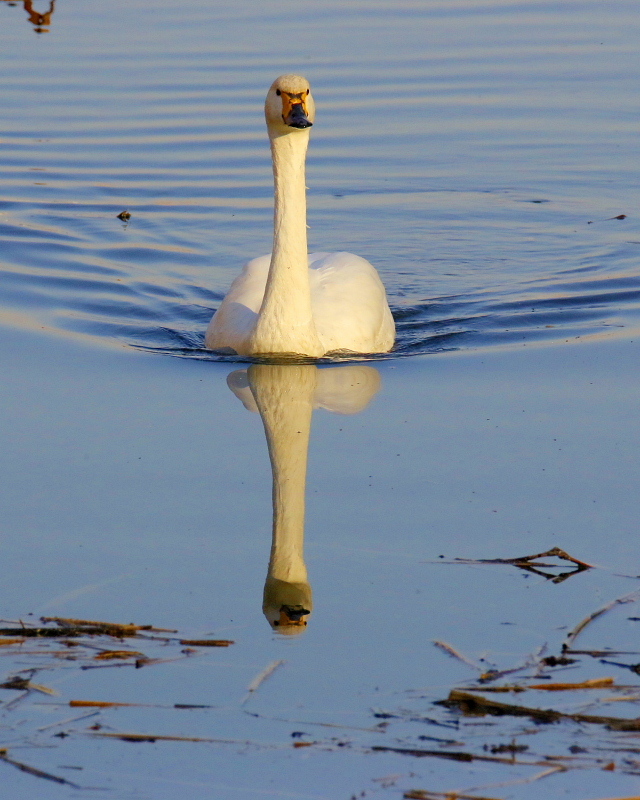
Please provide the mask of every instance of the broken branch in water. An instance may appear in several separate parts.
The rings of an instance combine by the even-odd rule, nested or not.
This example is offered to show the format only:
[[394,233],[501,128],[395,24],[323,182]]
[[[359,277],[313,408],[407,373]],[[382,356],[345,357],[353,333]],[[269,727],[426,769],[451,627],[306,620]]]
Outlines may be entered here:
[[59,784],[67,785],[80,790],[82,787],[61,777],[52,774],[28,765],[10,758],[6,749],[0,750],[0,760],[15,767],[21,771],[36,777],[55,782]]
[[584,689],[597,689],[613,687],[615,678],[609,677],[589,679],[576,683],[560,683],[534,684],[524,687],[526,689],[552,691],[579,690]]
[[55,696],[59,694],[57,691],[43,685],[32,683],[29,678],[24,678],[18,675],[5,682],[0,684],[0,689],[5,689],[23,691],[38,691],[42,693]]
[[[593,568],[593,565],[587,563],[570,555],[559,547],[554,547],[549,550],[531,555],[507,559],[500,558],[488,559],[470,559],[456,558],[448,562],[439,561],[433,563],[442,563],[472,565],[494,565],[507,564],[537,574],[555,583],[559,583],[574,574]],[[556,575],[543,572],[542,569],[557,569],[560,565],[552,563],[541,563],[535,560],[547,557],[555,557],[570,562],[576,566],[570,571]]]
[[213,639],[180,639],[179,641],[180,645],[207,647],[227,647],[235,643],[233,640]]
[[640,664],[626,664],[621,662],[617,662],[609,661],[605,659],[601,659],[601,663],[606,664],[612,665],[628,669],[637,674],[640,674]]
[[519,693],[530,690],[560,691],[571,690],[613,688],[620,689],[614,685],[614,678],[610,677],[590,679],[577,683],[563,683],[531,684],[527,685],[515,684],[503,686],[489,687],[482,687],[482,692],[505,693]]
[[276,669],[283,665],[286,661],[282,660],[276,660],[268,665],[268,666],[257,675],[247,688],[247,693],[241,703],[241,706],[246,704],[249,699],[266,679],[270,677]]
[[640,718],[633,719],[562,712],[552,709],[539,709],[518,705],[501,703],[473,694],[453,689],[446,700],[436,701],[436,705],[440,705],[450,708],[458,708],[463,714],[471,716],[521,716],[528,717],[540,723],[551,723],[563,720],[571,720],[576,722],[606,725],[610,730],[625,731],[640,731]]
[[467,657],[462,654],[446,642],[438,640],[434,640],[433,643],[436,647],[446,654],[477,670],[482,671],[483,667],[480,666]]
[[47,730],[65,725],[85,719],[94,717],[99,715],[100,711],[94,711],[89,713],[78,716],[68,718],[37,728],[37,732],[42,732]]
[[106,660],[136,658],[145,658],[144,654],[138,651],[112,650],[105,650],[94,656],[94,660]]
[[518,760],[514,758],[502,758],[497,756],[481,755],[475,754],[465,751],[451,751],[396,747],[390,746],[375,745],[369,749],[373,752],[386,752],[395,753],[417,757],[433,757],[448,760],[463,762],[481,761],[485,762],[502,763],[512,765],[538,766],[544,763],[539,761],[528,761]]
[[608,603],[604,606],[590,614],[574,627],[565,640],[562,646],[563,653],[571,649],[572,645],[581,632],[592,622],[613,608],[618,605],[637,601],[640,597],[640,589],[622,596]]
[[175,735],[159,735],[130,733],[98,732],[89,734],[94,737],[111,738],[116,738],[124,741],[137,742],[171,741],[194,742],[203,742],[207,743],[218,742],[230,742],[233,740],[223,740],[201,737],[194,737]]
[[403,793],[404,800],[501,800],[498,798],[483,797],[455,792],[433,792],[425,790],[414,790]]
[[155,627],[152,625],[136,625],[133,623],[115,623],[100,621],[55,617],[41,617],[41,621],[45,623],[50,622],[55,622],[62,626],[73,627],[100,627],[106,629],[133,631],[139,630],[156,632],[177,633],[175,629],[164,629]]
[[230,739],[199,737],[194,737],[175,735],[162,735],[131,733],[103,732],[92,732],[87,735],[92,737],[118,739],[129,742],[141,742],[154,743],[158,741],[192,742],[201,743],[226,744],[248,746],[264,749],[289,749],[294,747],[294,743],[288,743],[285,745],[260,743],[249,740]]
[[88,707],[105,708],[128,707],[163,708],[188,709],[194,709],[215,708],[211,705],[195,704],[182,704],[164,705],[154,704],[132,703],[109,701],[96,701],[72,700],[67,704],[71,707]]
[[372,727],[364,727],[352,726],[341,724],[324,722],[309,720],[296,720],[288,718],[284,718],[264,715],[256,712],[243,709],[244,713],[252,717],[269,721],[282,722],[289,724],[304,726],[318,726],[346,730],[352,730],[368,732],[384,733],[384,728],[378,726]]

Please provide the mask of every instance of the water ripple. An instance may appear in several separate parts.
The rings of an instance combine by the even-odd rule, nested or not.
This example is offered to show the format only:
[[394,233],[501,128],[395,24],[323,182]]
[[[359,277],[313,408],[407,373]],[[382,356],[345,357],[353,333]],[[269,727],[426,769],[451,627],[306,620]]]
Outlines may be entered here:
[[[214,354],[204,349],[204,331],[213,312],[224,295],[224,280],[231,270],[227,268],[216,282],[222,289],[209,288],[209,256],[195,248],[139,241],[134,243],[89,241],[78,230],[46,229],[6,222],[0,230],[6,243],[1,267],[3,305],[53,329],[126,344],[149,351],[187,358],[234,361],[242,359]],[[631,269],[611,273],[611,261],[619,268],[626,256],[612,251],[602,263],[559,270],[551,276],[494,281],[491,288],[478,288],[452,295],[415,297],[428,280],[420,278],[425,269],[406,270],[396,277],[398,288],[390,280],[390,301],[398,329],[397,347],[386,358],[452,350],[572,339],[598,334],[612,328],[637,327],[640,316],[640,276]]]
[[[271,173],[262,110],[265,89],[280,69],[300,70],[299,54],[274,50],[286,19],[288,35],[306,44],[305,64],[319,103],[309,156],[310,249],[361,253],[380,269],[397,323],[398,341],[391,358],[447,350],[559,341],[638,327],[638,225],[629,215],[638,204],[637,126],[633,111],[637,93],[637,47],[632,28],[635,13],[623,4],[603,15],[587,2],[579,12],[541,1],[512,14],[501,1],[487,4],[400,1],[392,6],[373,0],[348,5],[334,0],[314,0],[290,18],[288,2],[256,8],[249,26],[240,6],[158,2],[143,37],[105,4],[96,6],[92,19],[101,40],[86,36],[86,21],[66,1],[57,4],[50,34],[34,38],[20,5],[0,3],[4,117],[0,158],[0,319],[187,358],[220,359],[202,348],[207,323],[244,260],[271,249]],[[336,26],[326,6],[338,10],[345,25]],[[127,226],[115,218],[125,208],[133,215]],[[144,4],[133,4],[127,14],[146,14]],[[564,23],[579,13],[582,26]]]

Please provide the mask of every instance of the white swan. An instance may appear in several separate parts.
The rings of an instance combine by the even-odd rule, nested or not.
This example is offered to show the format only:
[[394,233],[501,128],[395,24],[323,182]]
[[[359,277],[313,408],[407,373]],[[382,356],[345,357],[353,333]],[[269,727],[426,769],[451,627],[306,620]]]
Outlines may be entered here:
[[205,340],[206,347],[213,350],[232,351],[240,355],[291,354],[314,357],[337,351],[361,353],[388,352],[394,345],[395,328],[382,283],[375,268],[365,259],[346,252],[307,254],[305,163],[310,128],[316,114],[307,79],[296,75],[283,75],[273,83],[266,98],[265,113],[272,154],[275,192],[273,253],[249,261],[235,280],[208,327]]
[[380,387],[380,375],[376,369],[361,364],[320,370],[313,365],[276,365],[254,364],[247,370],[236,370],[227,377],[228,385],[248,410],[259,412],[263,422],[271,462],[273,481],[273,522],[271,551],[263,598],[263,612],[272,627],[280,634],[299,634],[307,625],[306,618],[313,609],[312,593],[304,557],[305,488],[309,440],[313,410],[320,407],[339,414],[357,414],[366,407]]

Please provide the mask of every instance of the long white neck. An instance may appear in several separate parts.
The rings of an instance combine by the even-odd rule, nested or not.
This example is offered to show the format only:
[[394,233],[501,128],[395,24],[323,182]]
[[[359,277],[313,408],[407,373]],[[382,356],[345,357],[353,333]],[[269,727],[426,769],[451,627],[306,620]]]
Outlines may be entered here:
[[319,357],[324,351],[317,334],[312,314],[308,261],[306,214],[305,163],[309,134],[308,129],[279,134],[270,132],[275,191],[273,252],[264,297],[255,327],[250,337],[251,354],[290,353]]

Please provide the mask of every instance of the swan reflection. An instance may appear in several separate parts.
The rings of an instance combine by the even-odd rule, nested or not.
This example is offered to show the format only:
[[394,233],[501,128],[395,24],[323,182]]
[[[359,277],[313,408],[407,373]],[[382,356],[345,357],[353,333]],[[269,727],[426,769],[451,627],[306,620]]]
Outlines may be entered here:
[[[28,16],[28,20],[34,27],[34,32],[39,33],[49,32],[47,26],[51,24],[51,18],[54,12],[56,0],[50,0],[48,10],[42,13],[33,8],[33,0],[22,0],[22,5]],[[8,5],[17,5],[17,2],[8,2]]]
[[246,369],[234,371],[227,378],[228,385],[249,411],[258,412],[263,422],[273,474],[273,522],[271,551],[263,599],[263,612],[273,628],[283,634],[301,633],[314,606],[304,558],[305,490],[308,450],[313,410],[319,408],[342,414],[357,414],[367,406],[380,387],[380,375],[376,368],[360,365],[320,369],[314,365],[276,365],[256,364]]

